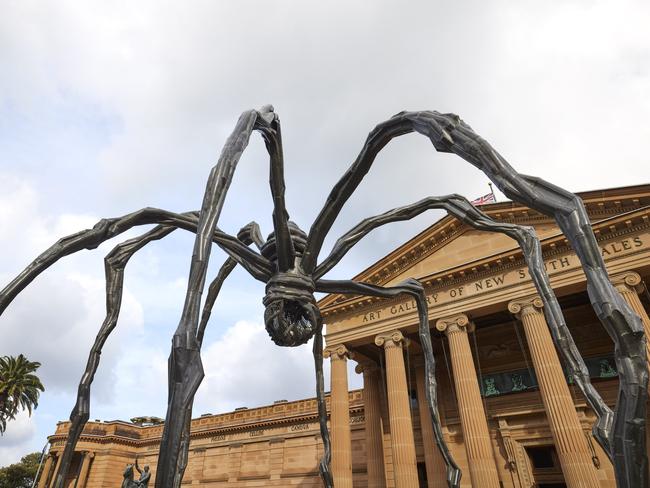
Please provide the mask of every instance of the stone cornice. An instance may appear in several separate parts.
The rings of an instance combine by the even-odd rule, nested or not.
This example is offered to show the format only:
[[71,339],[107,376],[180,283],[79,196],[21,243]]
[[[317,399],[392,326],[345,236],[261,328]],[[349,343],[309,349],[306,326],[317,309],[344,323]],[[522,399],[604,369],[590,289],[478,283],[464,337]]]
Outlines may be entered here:
[[[451,240],[469,228],[454,217],[448,215],[442,218],[376,263],[357,275],[354,279],[375,284],[381,284],[389,281],[391,277],[430,255]],[[577,193],[582,199],[588,212],[590,219],[605,219],[622,214],[631,212],[650,205],[650,185],[646,184]],[[550,218],[515,202],[508,201],[481,206],[481,211],[501,222],[537,224],[545,222],[554,222]],[[325,297],[317,303],[323,311],[341,301],[341,295],[334,294]]]
[[[266,406],[193,419],[191,430],[191,438],[211,437],[216,435],[237,433],[260,429],[267,429],[308,422],[318,422],[318,416],[316,398],[296,401]],[[89,442],[101,444],[109,444],[113,443],[131,446],[142,446],[160,443],[164,425],[140,426],[121,421],[90,422],[80,437],[80,442]],[[350,413],[363,412],[362,390],[351,390],[349,393]],[[70,422],[59,422],[56,433],[48,437],[49,443],[53,443],[67,439]],[[126,427],[133,437],[121,436],[119,432],[126,432],[126,429],[116,429],[116,427]],[[246,415],[254,418],[253,422],[243,417],[231,421],[234,415]],[[330,407],[330,397],[327,393],[326,400],[328,411]],[[302,407],[300,412],[294,413],[294,406]],[[278,407],[283,409],[274,414],[273,410]],[[208,424],[201,424],[200,421],[211,422]],[[265,418],[265,413],[270,416]]]
[[[274,428],[305,423],[316,423],[319,419],[317,412],[312,414],[279,421],[260,422],[254,425],[232,426],[206,430],[192,431],[190,435],[190,439],[199,439],[224,435],[235,434],[253,430]],[[134,439],[120,436],[110,435],[103,436],[99,435],[86,435],[82,434],[77,444],[78,445],[83,442],[88,442],[96,444],[113,444],[124,445],[132,447],[143,447],[160,444],[162,436],[146,437],[139,439]],[[48,440],[51,445],[57,442],[61,442],[67,440],[67,433],[48,436]],[[350,407],[350,413],[351,417],[364,412],[364,406],[358,404]],[[58,452],[58,445],[52,452],[54,453]],[[228,442],[229,446],[233,443]]]
[[[439,271],[433,274],[418,278],[429,292],[434,291],[439,288],[460,284],[492,275],[496,269],[505,271],[515,268],[526,266],[519,246],[514,245],[511,249],[488,256],[483,256],[473,261]],[[597,241],[604,243],[622,236],[627,236],[636,232],[650,229],[650,205],[617,215],[592,223]],[[357,313],[380,301],[384,303],[400,302],[402,298],[387,299],[356,296],[346,297],[339,295],[330,295],[325,298],[336,297],[336,302],[328,305],[322,309],[323,317],[329,318],[350,313]],[[557,233],[540,240],[544,258],[551,259],[556,256],[572,252],[568,241],[561,232]],[[326,303],[324,298],[319,304]],[[398,272],[405,271],[401,268]]]

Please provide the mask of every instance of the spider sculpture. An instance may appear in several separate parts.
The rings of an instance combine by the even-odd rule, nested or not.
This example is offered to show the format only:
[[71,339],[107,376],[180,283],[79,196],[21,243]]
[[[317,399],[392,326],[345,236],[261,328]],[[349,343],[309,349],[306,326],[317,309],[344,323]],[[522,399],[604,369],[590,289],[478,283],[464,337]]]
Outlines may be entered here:
[[[43,253],[0,292],[0,314],[34,278],[62,257],[83,249],[91,249],[137,225],[156,224],[150,231],[116,246],[105,258],[107,315],[91,350],[72,413],[69,434],[54,485],[62,488],[78,440],[89,416],[90,389],[104,343],[116,325],[120,309],[125,265],[138,250],[180,228],[196,234],[184,307],[173,339],[169,361],[168,406],[156,472],[156,488],[180,487],[188,456],[190,422],[194,396],[204,375],[199,351],[210,312],[224,281],[237,264],[266,285],[264,322],[271,339],[279,346],[300,346],[313,337],[318,412],[324,451],[319,467],[325,487],[335,486],[329,469],[330,449],[322,369],[323,358],[322,321],[313,293],[317,292],[365,295],[387,298],[403,294],[411,296],[418,306],[419,336],[425,359],[426,394],[438,447],[446,463],[449,487],[459,487],[461,474],[444,441],[438,415],[434,364],[424,287],[413,278],[391,287],[345,280],[322,279],[358,241],[378,226],[412,218],[429,209],[443,208],[468,225],[481,230],[504,233],[518,241],[536,287],[545,305],[543,309],[556,345],[568,370],[598,416],[593,433],[614,464],[618,487],[634,488],[647,486],[645,443],[645,405],[648,389],[643,325],[611,284],[582,202],[574,195],[541,179],[518,174],[493,148],[457,116],[433,111],[403,112],[378,125],[368,137],[359,155],[331,192],[307,235],[290,221],[285,207],[283,157],[279,118],[270,106],[242,113],[209,177],[200,211],[179,214],[149,207],[121,217],[101,220],[92,228],[63,238]],[[580,258],[587,279],[589,298],[604,327],[614,341],[620,388],[615,412],[608,407],[590,383],[588,371],[572,339],[544,268],[540,244],[532,228],[495,222],[458,195],[430,198],[364,220],[340,238],[326,259],[317,262],[323,242],[339,212],[370,169],[379,151],[393,138],[415,131],[429,138],[437,152],[453,152],[482,171],[509,197],[554,218]],[[270,185],[273,202],[273,232],[265,242],[256,223],[247,224],[235,238],[216,227],[224,200],[240,157],[253,131],[260,132],[270,155]],[[212,243],[224,249],[229,256],[210,285],[202,312],[200,305]]]

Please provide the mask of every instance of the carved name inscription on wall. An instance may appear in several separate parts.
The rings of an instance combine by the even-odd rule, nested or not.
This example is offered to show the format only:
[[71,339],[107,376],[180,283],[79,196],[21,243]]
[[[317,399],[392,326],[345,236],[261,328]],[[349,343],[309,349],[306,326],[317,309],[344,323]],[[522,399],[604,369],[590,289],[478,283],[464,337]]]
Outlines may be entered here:
[[[502,287],[517,284],[531,279],[527,267],[523,267],[464,284],[448,288],[428,294],[426,298],[430,307],[450,302],[458,299],[489,292]],[[601,252],[605,260],[619,254],[628,254],[647,246],[650,237],[647,233],[642,235],[634,236],[601,245]],[[362,322],[367,323],[412,312],[416,313],[417,307],[415,301],[411,300],[378,310],[369,312],[362,315]],[[563,256],[551,259],[545,261],[546,271],[550,276],[567,269],[580,267],[580,262],[575,254],[568,254]]]

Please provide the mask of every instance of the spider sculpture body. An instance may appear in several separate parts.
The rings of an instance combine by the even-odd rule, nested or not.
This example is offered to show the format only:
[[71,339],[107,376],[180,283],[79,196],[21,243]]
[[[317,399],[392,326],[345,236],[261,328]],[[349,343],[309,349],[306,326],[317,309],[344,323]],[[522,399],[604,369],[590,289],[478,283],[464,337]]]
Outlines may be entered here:
[[[365,295],[388,298],[404,294],[414,298],[418,309],[418,334],[425,360],[426,394],[437,445],[447,465],[448,486],[459,487],[461,474],[443,439],[437,406],[434,357],[431,342],[427,305],[423,286],[413,278],[389,287],[346,280],[322,279],[360,239],[379,226],[412,218],[430,209],[444,209],[469,226],[486,231],[503,233],[518,241],[536,287],[544,303],[544,311],[553,338],[567,368],[598,417],[592,433],[613,462],[619,488],[647,487],[644,425],[647,381],[646,357],[642,323],[611,284],[582,202],[574,195],[543,180],[518,174],[494,149],[457,116],[429,111],[400,113],[373,129],[353,164],[335,186],[307,234],[289,220],[284,199],[284,172],[279,118],[270,106],[242,113],[209,178],[200,212],[176,213],[149,207],[121,217],[101,220],[92,228],[61,239],[37,258],[0,292],[0,314],[37,275],[63,257],[83,249],[91,249],[137,225],[156,224],[150,231],[117,245],[105,258],[107,311],[81,379],[66,446],[53,487],[62,488],[78,440],[89,416],[91,383],[98,366],[102,347],[116,325],[120,309],[125,265],[138,250],[180,228],[196,234],[184,307],[173,339],[169,362],[168,406],[156,473],[155,488],[180,487],[187,460],[193,399],[204,375],[200,355],[204,332],[221,286],[235,266],[240,265],[256,279],[266,283],[264,322],[271,339],[279,346],[300,346],[313,338],[317,401],[324,454],[319,466],[324,485],[329,488],[335,486],[329,469],[330,449],[323,381],[322,319],[313,294],[317,292]],[[587,368],[573,341],[544,268],[540,244],[532,228],[493,221],[460,196],[432,197],[364,220],[337,240],[328,257],[318,263],[321,246],[340,210],[371,167],[378,152],[393,138],[414,131],[429,138],[437,151],[453,152],[480,169],[510,198],[555,218],[582,262],[592,305],[616,346],[616,358],[620,379],[620,392],[615,411],[611,411],[591,384]],[[270,184],[273,201],[273,231],[265,242],[255,222],[243,227],[236,237],[222,232],[216,225],[237,164],[253,130],[261,133],[270,156]],[[230,255],[210,285],[202,312],[200,306],[211,248],[214,242]]]

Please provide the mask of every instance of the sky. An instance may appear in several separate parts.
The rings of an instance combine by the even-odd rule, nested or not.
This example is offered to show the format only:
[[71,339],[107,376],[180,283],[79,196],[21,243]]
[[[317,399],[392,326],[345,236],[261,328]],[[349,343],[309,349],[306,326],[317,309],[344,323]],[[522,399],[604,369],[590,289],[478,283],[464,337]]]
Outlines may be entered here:
[[[129,2],[0,0],[0,287],[60,237],[93,226],[101,217],[116,217],[149,205],[182,212],[199,208],[207,177],[240,113],[272,103],[282,122],[288,209],[292,219],[307,231],[333,186],[358,153],[370,129],[401,110],[434,110],[457,113],[522,173],[536,175],[574,191],[648,183],[650,123],[650,3],[641,0],[540,2],[536,1],[395,2],[381,1],[255,1]],[[38,372],[46,388],[32,417],[23,412],[0,439],[0,466],[15,462],[26,453],[40,450],[59,421],[68,418],[88,352],[104,315],[103,257],[120,241],[139,234],[141,229],[60,261],[36,280],[0,315],[0,355],[23,355],[42,364]],[[114,420],[149,415],[166,416],[166,362],[184,298],[194,239],[187,232],[178,231],[140,251],[127,266],[124,301],[118,327],[106,344],[92,390],[91,419]],[[310,346],[288,349],[273,346],[262,325],[264,286],[237,269],[224,287],[213,312],[202,351],[206,376],[196,397],[195,415],[311,397],[316,392]],[[422,136],[406,135],[382,150],[369,174],[342,211],[325,243],[323,255],[338,236],[365,217],[430,196],[458,192],[472,199],[489,192],[487,177],[455,156],[438,153]],[[261,137],[254,135],[240,162],[218,225],[230,234],[254,219],[267,235],[272,229],[267,157]],[[350,278],[442,216],[434,212],[377,230],[365,239],[329,274],[330,278]],[[213,276],[225,255],[215,248],[209,274]],[[361,387],[361,378],[350,369],[350,388]]]

